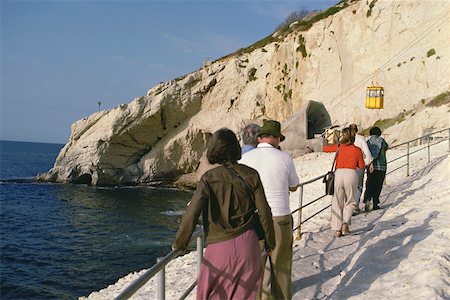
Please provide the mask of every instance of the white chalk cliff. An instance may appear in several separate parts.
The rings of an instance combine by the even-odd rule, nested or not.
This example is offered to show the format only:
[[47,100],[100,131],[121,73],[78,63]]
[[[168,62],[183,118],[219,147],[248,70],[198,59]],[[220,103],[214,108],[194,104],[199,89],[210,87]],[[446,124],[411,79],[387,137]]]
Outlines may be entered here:
[[[186,76],[160,84],[150,89],[146,95],[115,108],[95,113],[73,124],[69,141],[61,151],[53,167],[49,172],[39,175],[37,179],[58,182],[88,183],[95,185],[124,185],[180,182],[193,184],[207,167],[204,154],[209,137],[217,129],[227,127],[238,133],[248,120],[275,119],[283,122],[300,110],[310,100],[322,103],[334,124],[357,123],[362,128],[371,127],[377,120],[392,118],[405,111],[413,110],[429,99],[450,90],[450,1],[372,0],[341,2],[338,6],[312,19],[313,23],[298,22],[254,45],[218,60]],[[385,88],[384,110],[370,110],[365,108],[365,90],[375,80]],[[408,138],[416,137],[424,130],[431,127],[437,129],[450,127],[450,117],[436,118],[433,124],[414,124],[418,133]]]

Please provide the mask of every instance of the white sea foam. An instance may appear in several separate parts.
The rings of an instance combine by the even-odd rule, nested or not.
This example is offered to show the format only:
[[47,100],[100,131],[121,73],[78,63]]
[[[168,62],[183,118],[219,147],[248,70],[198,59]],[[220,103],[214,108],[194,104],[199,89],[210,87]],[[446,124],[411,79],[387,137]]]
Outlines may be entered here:
[[162,215],[171,216],[181,216],[183,215],[185,211],[183,210],[177,210],[175,211],[167,211],[161,212]]

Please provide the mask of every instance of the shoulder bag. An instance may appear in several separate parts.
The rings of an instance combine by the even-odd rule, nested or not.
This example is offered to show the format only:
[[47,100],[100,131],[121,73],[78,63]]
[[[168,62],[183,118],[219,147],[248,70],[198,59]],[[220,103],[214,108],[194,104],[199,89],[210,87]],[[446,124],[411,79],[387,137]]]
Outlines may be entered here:
[[247,193],[249,198],[253,203],[253,215],[252,217],[254,221],[255,226],[254,228],[257,234],[259,240],[263,240],[265,239],[265,235],[264,231],[260,222],[258,211],[256,207],[255,199],[254,197],[254,193],[247,183],[241,176],[237,171],[230,167],[228,167],[229,170],[238,178],[239,178],[245,189]]
[[337,148],[332,166],[331,170],[325,175],[323,181],[325,184],[325,194],[328,195],[332,195],[334,194],[334,190],[335,172],[336,160],[340,145],[340,143]]

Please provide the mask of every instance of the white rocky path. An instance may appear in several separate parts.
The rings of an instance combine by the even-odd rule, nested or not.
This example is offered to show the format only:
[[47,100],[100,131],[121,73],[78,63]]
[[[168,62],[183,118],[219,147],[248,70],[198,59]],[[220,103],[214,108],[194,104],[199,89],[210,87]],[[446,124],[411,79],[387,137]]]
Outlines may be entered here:
[[[294,247],[293,268],[293,299],[447,299],[450,295],[450,287],[448,283],[448,271],[450,267],[450,230],[446,224],[450,214],[450,188],[447,183],[450,176],[450,159],[447,152],[434,157],[430,164],[426,164],[410,177],[389,177],[382,193],[380,210],[360,213],[352,218],[351,235],[336,239],[328,224],[316,232],[304,234],[301,242]],[[404,173],[404,169],[396,172]]]
[[[381,197],[381,210],[363,213],[353,217],[350,235],[336,239],[329,227],[330,214],[327,210],[303,225],[303,239],[295,241],[293,260],[293,299],[448,299],[450,295],[450,286],[448,282],[450,235],[448,224],[450,217],[450,187],[448,183],[450,176],[449,142],[445,141],[431,148],[431,162],[427,163],[427,151],[423,150],[413,155],[411,163],[411,176],[407,177],[405,169],[400,169],[388,175]],[[193,252],[170,262],[166,269],[166,299],[177,299],[196,278],[196,254]],[[332,153],[313,153],[296,159],[296,167],[303,182],[324,173],[331,165]],[[90,294],[87,299],[111,299],[115,297],[145,270],[128,275],[109,287]],[[134,295],[131,299],[156,299],[155,277]],[[318,195],[323,194],[324,184],[320,183],[305,190],[306,199],[312,200]],[[310,209],[304,211],[304,218],[330,203],[330,196],[324,198]],[[296,209],[298,201],[298,192],[291,194],[291,210]],[[404,154],[403,150],[390,150],[387,157],[394,158]],[[194,291],[187,299],[195,299]]]

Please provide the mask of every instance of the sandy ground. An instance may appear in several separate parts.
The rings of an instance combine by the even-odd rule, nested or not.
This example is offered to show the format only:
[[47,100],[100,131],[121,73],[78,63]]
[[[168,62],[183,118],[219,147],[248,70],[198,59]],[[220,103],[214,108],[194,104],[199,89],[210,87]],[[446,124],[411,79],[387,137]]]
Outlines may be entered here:
[[[404,164],[407,159],[400,159],[388,165],[388,173],[381,197],[381,210],[364,212],[353,217],[351,227],[351,235],[336,239],[329,226],[331,209],[327,209],[317,216],[302,225],[302,239],[294,241],[293,268],[292,276],[294,299],[450,299],[450,228],[448,221],[450,217],[450,171],[449,142],[445,141],[432,147],[429,163],[426,149],[413,154],[410,160],[410,176],[406,177],[406,167],[401,168],[394,172],[389,172]],[[169,263],[166,269],[166,299],[177,299],[196,278],[196,253],[192,252]],[[304,182],[325,173],[330,168],[333,157],[332,153],[311,153],[295,160],[300,179]],[[112,299],[134,280],[146,270],[127,275],[116,283],[89,295],[87,299]],[[303,193],[304,204],[308,203],[324,194],[324,184],[320,180],[305,187]],[[154,277],[130,299],[156,299],[155,282]],[[330,204],[331,196],[326,196],[303,210],[302,220]],[[405,154],[405,149],[388,150],[388,161]],[[292,211],[299,206],[299,190],[290,196]],[[187,298],[195,300],[195,289]],[[299,222],[295,213],[294,217],[295,225]],[[424,146],[418,146],[414,149],[420,149]]]

